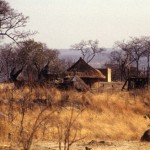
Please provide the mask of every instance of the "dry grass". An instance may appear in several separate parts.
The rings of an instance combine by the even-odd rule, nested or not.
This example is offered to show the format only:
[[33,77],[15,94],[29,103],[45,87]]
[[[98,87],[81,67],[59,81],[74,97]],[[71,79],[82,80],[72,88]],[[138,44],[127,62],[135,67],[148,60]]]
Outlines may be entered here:
[[[73,107],[74,109],[74,115],[80,114],[73,127],[74,129],[78,129],[77,137],[85,137],[85,139],[90,140],[96,139],[103,140],[139,140],[144,131],[148,128],[149,120],[144,118],[144,115],[150,113],[150,96],[149,91],[145,90],[145,91],[140,90],[128,92],[127,91],[123,92],[119,90],[107,90],[100,93],[93,94],[89,92],[85,93],[79,93],[75,91],[60,91],[54,88],[47,89],[38,87],[35,89],[24,88],[20,89],[4,89],[4,88],[0,90],[0,142],[3,143],[7,141],[13,143],[18,140],[18,136],[20,127],[20,121],[22,116],[20,108],[20,101],[24,99],[33,107],[29,106],[26,112],[25,117],[24,128],[27,133],[30,134],[33,125],[37,115],[43,107],[37,104],[33,103],[33,99],[46,99],[50,101],[51,105],[46,111],[44,115],[48,118],[38,129],[34,136],[34,139],[41,140],[58,140],[57,129],[58,124],[61,124],[65,126],[65,123],[70,114],[70,108]],[[14,100],[11,108],[10,109],[11,100]],[[53,115],[47,115],[54,111]],[[11,134],[11,138],[9,137]]]

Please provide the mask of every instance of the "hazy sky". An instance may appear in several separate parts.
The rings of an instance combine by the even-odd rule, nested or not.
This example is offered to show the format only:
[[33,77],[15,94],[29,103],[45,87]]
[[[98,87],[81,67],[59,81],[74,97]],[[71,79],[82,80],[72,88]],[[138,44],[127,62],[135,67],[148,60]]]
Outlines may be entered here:
[[36,30],[39,32],[34,38],[38,41],[46,43],[50,48],[70,48],[70,45],[80,42],[82,40],[92,40],[99,39],[100,45],[109,48],[113,46],[115,41],[119,41],[124,39],[127,40],[131,36],[150,36],[150,0],[5,0],[9,2],[11,7],[21,12],[26,16],[30,17],[28,24],[28,28],[32,30]]

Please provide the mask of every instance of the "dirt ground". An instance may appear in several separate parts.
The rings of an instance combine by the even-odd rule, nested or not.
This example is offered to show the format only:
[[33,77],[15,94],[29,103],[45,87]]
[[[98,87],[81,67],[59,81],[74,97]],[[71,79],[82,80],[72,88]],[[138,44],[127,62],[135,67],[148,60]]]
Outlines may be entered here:
[[[122,141],[118,142],[118,141],[105,142],[101,141],[101,142],[94,143],[90,142],[89,144],[82,143],[74,144],[71,148],[71,150],[83,150],[87,149],[85,147],[91,148],[91,150],[150,150],[150,143],[134,141],[135,142],[127,141]],[[41,142],[43,143],[38,143],[34,145],[33,150],[58,150],[58,146],[57,143],[49,143]]]
[[[100,141],[99,142],[95,141],[92,141],[88,142],[84,142],[76,143],[70,147],[70,150],[150,150],[150,142],[146,142],[132,141]],[[33,143],[31,150],[59,150],[58,145],[58,143],[54,142],[47,142],[42,141],[44,142],[39,142]],[[2,146],[2,144],[1,143],[0,150],[20,150],[23,148],[19,147],[15,147],[11,146],[11,147],[6,144]]]
[[[85,143],[84,142],[75,144],[69,149],[74,150],[86,150],[86,147],[91,148],[91,149],[88,150],[150,150],[150,142],[146,142],[132,141],[108,141],[110,142],[101,141],[99,142],[93,141]],[[37,143],[33,146],[32,150],[58,150],[58,145],[57,143],[47,142],[40,142],[42,143]]]

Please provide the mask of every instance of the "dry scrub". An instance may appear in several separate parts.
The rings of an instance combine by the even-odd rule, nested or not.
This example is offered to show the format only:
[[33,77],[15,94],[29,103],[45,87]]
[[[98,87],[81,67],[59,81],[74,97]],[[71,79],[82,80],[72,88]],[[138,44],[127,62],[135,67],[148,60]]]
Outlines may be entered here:
[[[32,140],[36,141],[37,140],[58,141],[61,146],[65,139],[63,136],[67,133],[70,137],[69,136],[69,140],[75,138],[74,142],[80,139],[89,140],[139,140],[144,131],[148,129],[149,119],[145,119],[143,116],[150,113],[150,95],[148,90],[143,91],[141,90],[133,91],[129,92],[125,91],[123,92],[119,90],[108,90],[98,93],[79,93],[75,91],[60,91],[54,88],[47,89],[43,88],[30,89],[26,87],[21,89],[10,89],[4,88],[0,90],[0,140],[1,144],[8,143],[13,146],[17,141],[17,145],[23,147],[31,136],[33,132],[36,123],[36,129],[32,136]],[[75,117],[76,118],[72,125],[70,128],[69,134],[67,128],[67,122],[68,118],[71,114],[73,109],[73,113],[72,120]],[[39,118],[38,118],[39,114],[42,112]],[[43,109],[45,109],[43,113]]]

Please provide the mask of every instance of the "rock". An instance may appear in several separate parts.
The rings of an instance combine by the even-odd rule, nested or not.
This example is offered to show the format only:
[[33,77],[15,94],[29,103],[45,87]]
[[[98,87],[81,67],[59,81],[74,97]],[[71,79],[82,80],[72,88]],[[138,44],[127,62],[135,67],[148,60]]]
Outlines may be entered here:
[[150,129],[149,129],[147,130],[146,130],[141,138],[141,141],[145,141],[150,142]]
[[93,148],[85,147],[85,150],[91,150]]

